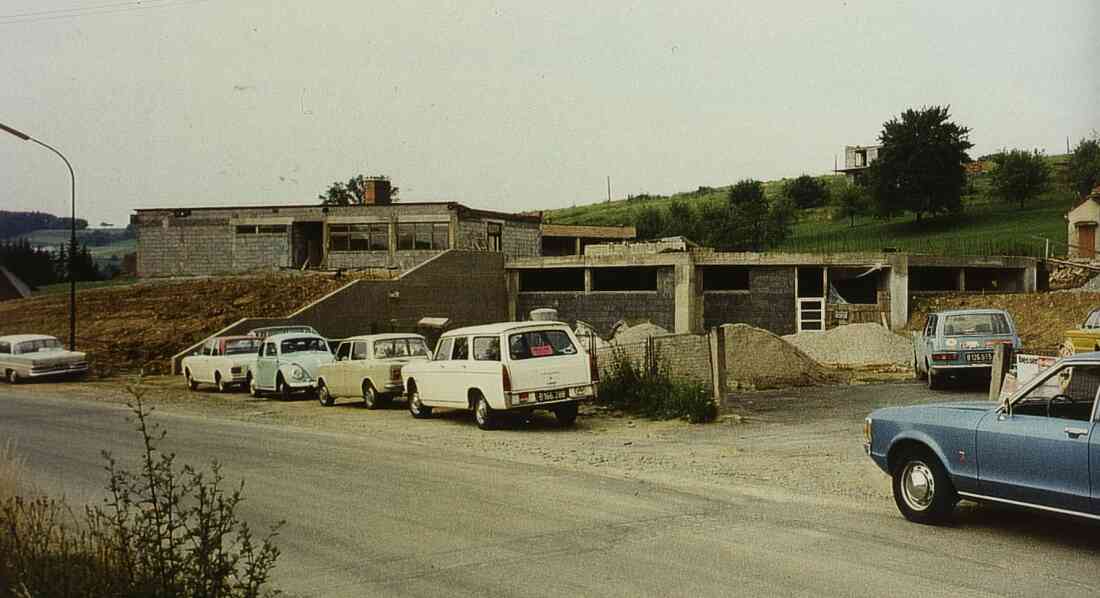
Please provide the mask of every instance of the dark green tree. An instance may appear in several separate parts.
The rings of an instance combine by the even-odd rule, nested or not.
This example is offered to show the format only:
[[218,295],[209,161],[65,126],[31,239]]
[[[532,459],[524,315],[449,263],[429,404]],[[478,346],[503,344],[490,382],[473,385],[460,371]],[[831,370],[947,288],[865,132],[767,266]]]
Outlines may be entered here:
[[825,205],[829,197],[829,190],[824,182],[814,177],[804,174],[796,178],[788,181],[783,186],[783,195],[792,202],[795,208],[802,209],[818,207]]
[[1087,196],[1100,182],[1100,139],[1095,138],[1087,140],[1081,140],[1072,153],[1066,167],[1066,175],[1070,188],[1081,197]]
[[763,183],[757,180],[747,179],[739,182],[732,187],[728,196],[728,211],[720,233],[715,240],[715,245],[722,249],[761,251],[784,240],[788,235],[794,220],[794,208],[790,201],[782,197],[773,204],[766,199]]
[[966,183],[965,163],[971,161],[967,151],[973,146],[968,139],[969,129],[949,121],[949,106],[932,106],[918,110],[910,109],[885,123],[879,137],[882,146],[876,159],[868,170],[869,185],[880,214],[889,215],[911,211],[919,222],[922,216],[961,210],[961,195]]
[[870,209],[867,194],[864,188],[856,184],[850,184],[841,188],[839,192],[835,194],[834,199],[835,209],[834,214],[834,218],[839,219],[848,219],[850,223],[850,227],[854,227],[856,217],[868,213]]
[[[360,174],[349,179],[347,183],[335,182],[322,194],[318,196],[323,205],[363,205],[365,201],[365,191],[368,178]],[[390,195],[391,201],[397,201],[399,188],[392,185]]]
[[634,220],[638,239],[653,239],[665,236],[665,219],[663,213],[654,206],[646,206],[637,211]]
[[1018,203],[1022,209],[1026,201],[1034,197],[1047,188],[1051,177],[1051,169],[1044,155],[1038,150],[1032,152],[1015,149],[1001,154],[996,160],[997,168],[992,174],[992,186],[997,195],[1004,200]]

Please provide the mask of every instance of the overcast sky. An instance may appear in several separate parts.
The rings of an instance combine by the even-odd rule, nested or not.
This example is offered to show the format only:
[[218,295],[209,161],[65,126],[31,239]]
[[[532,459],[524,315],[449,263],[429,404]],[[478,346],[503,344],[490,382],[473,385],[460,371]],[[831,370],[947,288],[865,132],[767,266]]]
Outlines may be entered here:
[[[693,2],[365,2],[361,0],[0,0],[0,121],[54,145],[69,157],[76,169],[78,216],[124,224],[135,207],[313,203],[330,182],[360,173],[390,175],[405,202],[454,200],[478,208],[512,211],[562,207],[602,200],[610,175],[615,198],[643,192],[662,193],[831,170],[844,145],[874,143],[883,122],[909,107],[950,103],[953,119],[971,128],[975,156],[1003,147],[1038,148],[1054,154],[1100,127],[1100,4],[1094,0],[1038,2],[741,1]],[[0,134],[0,208],[68,213],[69,182],[62,162],[40,147]]]

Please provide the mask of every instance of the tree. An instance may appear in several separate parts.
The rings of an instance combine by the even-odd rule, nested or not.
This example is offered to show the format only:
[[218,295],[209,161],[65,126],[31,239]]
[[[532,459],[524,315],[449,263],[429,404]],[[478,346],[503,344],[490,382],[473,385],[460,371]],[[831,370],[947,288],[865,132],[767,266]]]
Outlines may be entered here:
[[869,210],[868,199],[866,191],[859,184],[850,184],[843,187],[835,196],[835,206],[834,217],[837,219],[849,219],[850,223],[850,227],[854,227],[856,216],[866,214]]
[[654,239],[664,236],[665,222],[663,214],[656,207],[650,206],[645,206],[637,214],[634,220],[638,239]]
[[[368,178],[360,174],[350,178],[346,184],[338,181],[331,184],[324,194],[319,195],[318,199],[322,200],[322,205],[363,205],[365,201],[365,194]],[[399,187],[393,186],[390,191],[390,201],[396,201],[399,191]]]
[[728,196],[728,210],[715,244],[724,249],[762,251],[768,246],[782,241],[787,237],[794,219],[794,209],[790,201],[783,198],[770,205],[765,195],[763,184],[758,180],[747,179],[739,182],[732,187]]
[[804,174],[796,178],[786,182],[783,187],[783,195],[792,201],[795,208],[802,209],[818,207],[826,205],[829,195],[829,191],[824,182],[814,177]]
[[870,187],[881,214],[890,215],[907,211],[915,214],[918,222],[922,216],[961,210],[961,195],[966,182],[964,164],[970,161],[967,151],[973,146],[968,139],[969,129],[950,122],[948,106],[932,106],[918,110],[910,109],[885,123],[879,137],[882,146],[876,159],[868,170]]
[[1015,201],[1022,208],[1026,201],[1039,194],[1048,186],[1051,176],[1051,169],[1043,154],[1038,150],[1030,152],[1016,149],[1000,155],[996,160],[997,168],[992,175],[992,186],[997,195],[1007,201]]
[[1073,151],[1067,164],[1066,173],[1071,189],[1077,193],[1079,197],[1086,197],[1100,182],[1100,138],[1080,141]]

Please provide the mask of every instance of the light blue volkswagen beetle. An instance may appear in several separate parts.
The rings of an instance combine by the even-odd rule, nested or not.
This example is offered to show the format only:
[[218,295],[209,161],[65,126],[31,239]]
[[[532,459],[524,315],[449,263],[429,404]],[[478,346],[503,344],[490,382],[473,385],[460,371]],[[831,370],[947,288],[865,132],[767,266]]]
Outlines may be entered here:
[[947,521],[959,499],[995,502],[1100,520],[1100,432],[1097,396],[1100,385],[1100,351],[1069,356],[1025,383],[1012,395],[999,403],[979,401],[886,408],[873,411],[865,422],[865,450],[875,463],[892,477],[894,501],[904,517],[913,522],[935,524]]

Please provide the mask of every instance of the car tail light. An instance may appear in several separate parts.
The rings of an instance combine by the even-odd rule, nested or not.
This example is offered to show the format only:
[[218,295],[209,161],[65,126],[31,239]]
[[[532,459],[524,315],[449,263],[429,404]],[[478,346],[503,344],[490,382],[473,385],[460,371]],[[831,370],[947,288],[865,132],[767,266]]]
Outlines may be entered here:
[[509,371],[507,365],[502,365],[502,386],[505,393],[511,392],[512,388]]
[[931,356],[933,361],[953,361],[959,358],[957,353],[935,353]]
[[593,384],[599,382],[599,372],[597,360],[595,353],[589,353],[590,379]]

